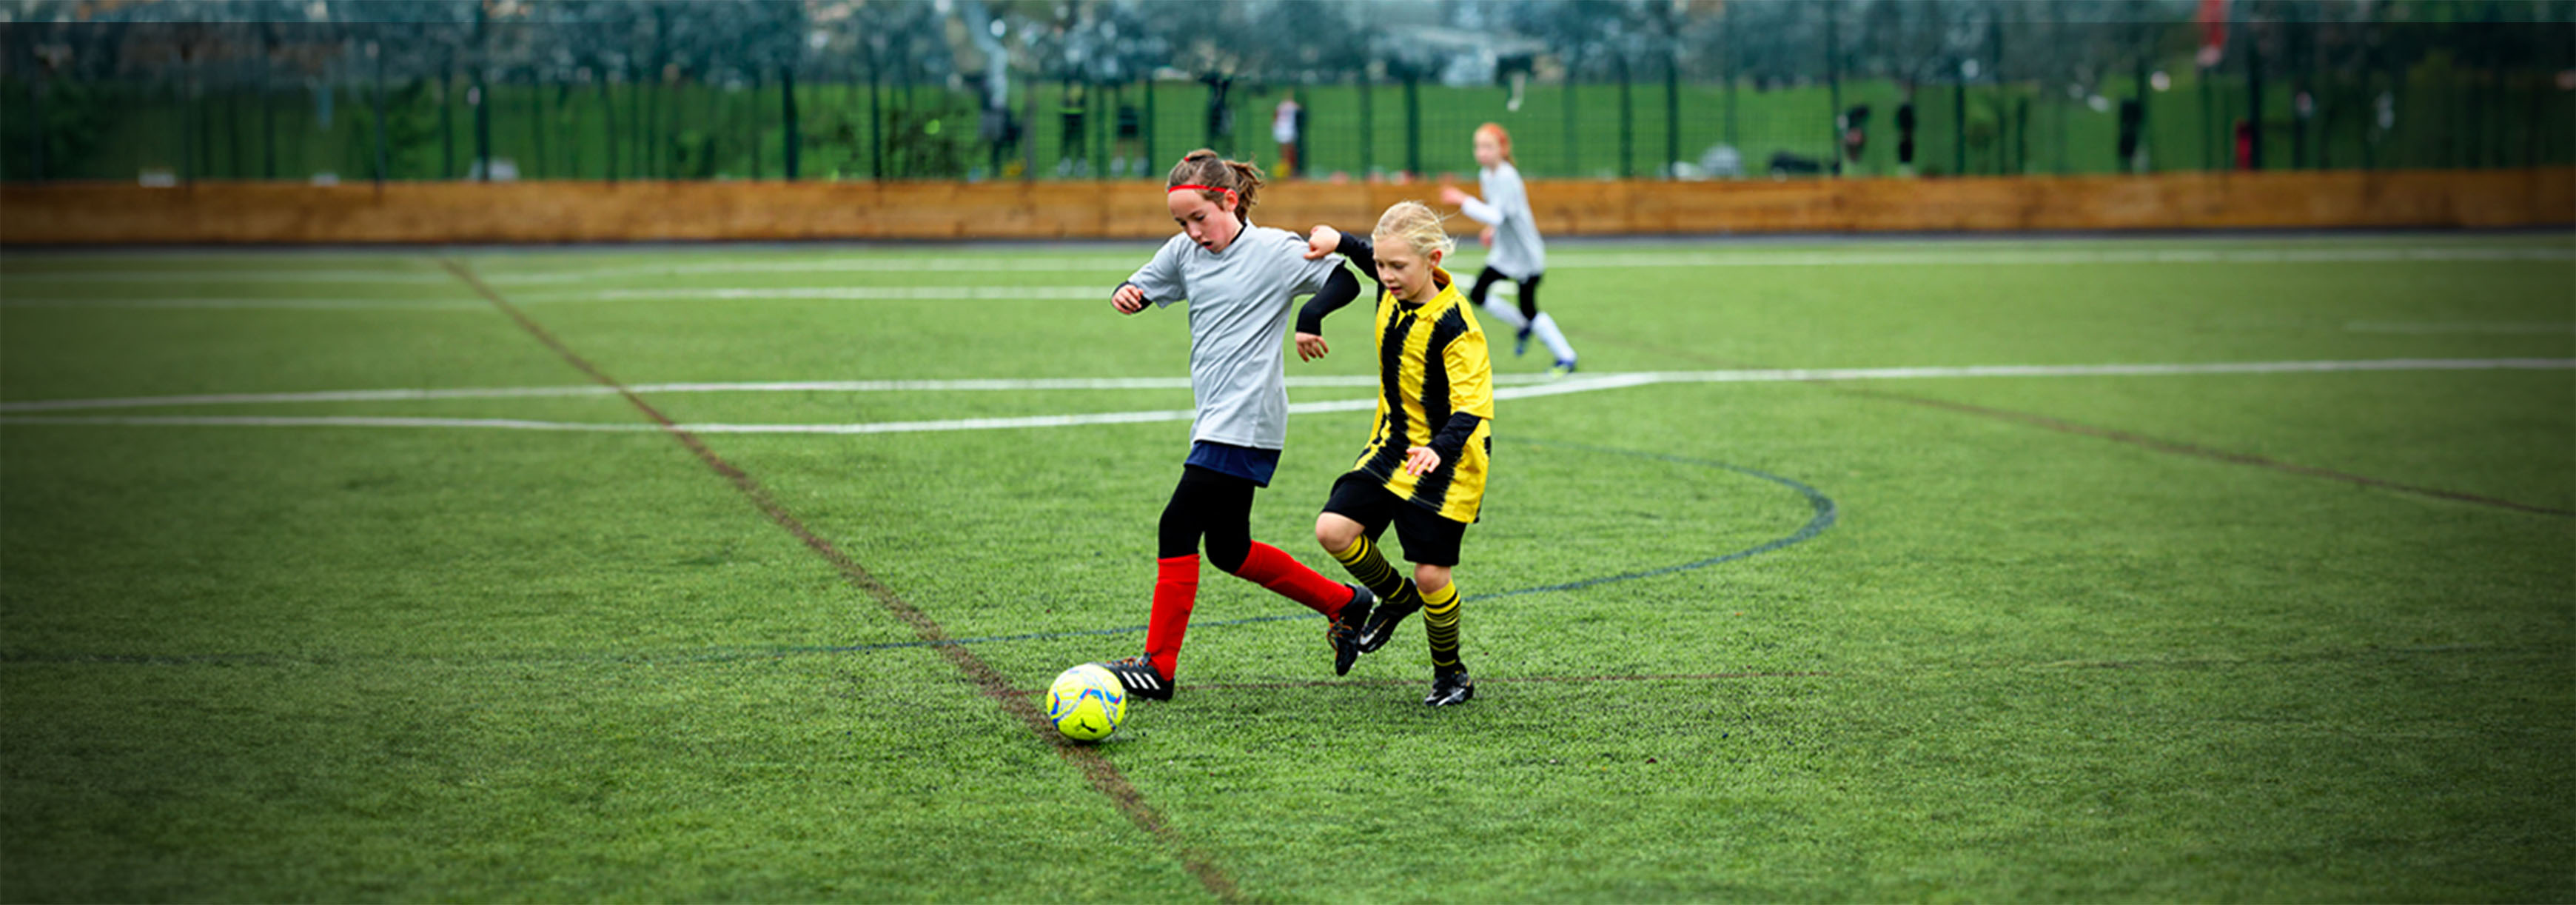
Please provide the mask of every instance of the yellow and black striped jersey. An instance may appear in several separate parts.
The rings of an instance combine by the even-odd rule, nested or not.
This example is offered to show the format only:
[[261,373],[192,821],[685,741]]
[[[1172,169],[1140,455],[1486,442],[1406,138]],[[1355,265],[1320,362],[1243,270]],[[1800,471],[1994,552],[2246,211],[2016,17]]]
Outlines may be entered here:
[[[1382,293],[1377,307],[1376,330],[1381,379],[1375,427],[1354,468],[1377,479],[1394,495],[1457,522],[1472,523],[1478,519],[1488,468],[1494,403],[1491,366],[1484,333],[1448,271],[1434,268],[1435,298],[1418,305],[1399,301],[1392,293]],[[1430,446],[1443,460],[1437,468],[1418,477],[1403,470],[1409,448]]]

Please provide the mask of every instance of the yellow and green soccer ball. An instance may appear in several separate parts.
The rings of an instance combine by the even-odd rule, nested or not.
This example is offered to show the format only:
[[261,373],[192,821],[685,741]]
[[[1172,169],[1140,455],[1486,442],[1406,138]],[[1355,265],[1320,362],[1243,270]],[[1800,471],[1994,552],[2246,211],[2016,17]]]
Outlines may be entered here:
[[1096,741],[1107,737],[1116,730],[1125,715],[1127,695],[1118,679],[1104,667],[1095,663],[1075,666],[1061,673],[1052,684],[1047,695],[1047,718],[1065,737],[1079,741]]

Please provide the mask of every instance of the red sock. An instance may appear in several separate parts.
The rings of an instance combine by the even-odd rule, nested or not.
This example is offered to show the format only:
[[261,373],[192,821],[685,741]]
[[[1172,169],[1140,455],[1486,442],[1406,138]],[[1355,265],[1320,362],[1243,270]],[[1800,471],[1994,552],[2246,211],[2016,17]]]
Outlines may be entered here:
[[1195,600],[1199,574],[1199,556],[1194,553],[1186,556],[1159,559],[1146,642],[1146,656],[1167,681],[1176,678],[1177,658]]
[[1329,618],[1336,617],[1353,596],[1349,588],[1324,576],[1277,548],[1254,540],[1243,564],[1234,574],[1305,605]]

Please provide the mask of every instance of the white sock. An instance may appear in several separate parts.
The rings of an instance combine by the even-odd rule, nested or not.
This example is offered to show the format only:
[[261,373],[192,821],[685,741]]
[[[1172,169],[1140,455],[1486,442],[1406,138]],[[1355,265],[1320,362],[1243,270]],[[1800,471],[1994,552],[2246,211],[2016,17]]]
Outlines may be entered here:
[[1559,329],[1551,315],[1542,311],[1530,324],[1537,336],[1556,357],[1557,362],[1563,363],[1576,361],[1576,353]]
[[1490,316],[1514,333],[1523,329],[1528,325],[1528,321],[1522,317],[1515,303],[1505,301],[1489,295],[1484,307]]

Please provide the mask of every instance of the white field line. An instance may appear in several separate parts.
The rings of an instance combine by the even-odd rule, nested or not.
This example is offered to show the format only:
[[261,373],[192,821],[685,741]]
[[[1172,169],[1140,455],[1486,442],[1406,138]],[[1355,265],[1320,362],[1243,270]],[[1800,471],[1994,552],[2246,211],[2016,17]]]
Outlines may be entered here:
[[[2142,376],[2452,370],[2576,370],[2576,359],[2401,359],[2397,360],[2059,366],[1992,366],[1937,368],[1819,369],[1614,373],[1496,390],[1497,400],[1545,397],[1663,383],[1758,383],[1802,381],[2014,377]],[[579,431],[635,431],[656,429],[652,425],[486,419],[356,417],[79,416],[0,416],[0,425],[69,424],[153,426],[293,426],[452,427]],[[868,434],[1056,427],[1190,420],[1192,410],[1151,410],[1060,415],[842,424],[680,424],[679,429],[702,433],[816,434]],[[457,394],[503,395],[594,395],[615,392],[605,386],[453,391],[350,391],[334,399],[465,398]],[[637,392],[740,391],[752,388],[810,388],[832,384],[667,384],[635,386]],[[138,404],[136,399],[9,403],[7,411],[61,410]],[[1290,414],[1369,410],[1376,406],[1375,398],[1292,403]],[[323,394],[262,394],[221,397],[159,397],[149,404],[173,404],[167,400],[314,401]],[[978,389],[994,389],[1008,381],[974,381]]]
[[526,293],[512,299],[520,303],[587,301],[711,300],[728,301],[821,300],[957,300],[1108,299],[1116,287],[1115,283],[1087,286],[876,286],[748,288],[736,287],[618,289],[569,292]]
[[[2240,263],[2253,264],[2442,261],[2576,261],[2576,247],[2518,246],[2434,246],[2430,247],[2298,248],[2133,248],[2059,249],[1930,248],[1914,250],[1838,249],[1793,251],[1559,253],[1552,258],[1558,267],[1753,267],[1961,265],[1965,266],[2160,263]],[[793,260],[624,265],[570,269],[506,270],[483,274],[490,283],[503,287],[698,275],[958,272],[962,273],[1126,273],[1150,256],[1150,248],[1140,247],[1139,253],[1128,256],[819,258]],[[121,283],[439,283],[453,279],[444,273],[395,269],[277,270],[210,268],[189,270],[105,270],[0,272],[0,285],[28,282]]]
[[639,423],[612,423],[554,422],[507,419],[484,419],[342,416],[296,417],[160,416],[90,417],[66,416],[21,416],[0,418],[1,425],[231,426],[280,427],[390,427],[512,429],[520,430],[618,432],[658,430],[658,425]]
[[342,310],[491,310],[488,301],[457,299],[317,299],[238,297],[182,297],[115,299],[58,297],[13,298],[0,299],[0,307],[15,308],[182,309]]
[[2425,248],[2174,249],[2012,250],[1954,250],[1907,252],[1805,252],[1766,254],[1644,253],[1551,256],[1551,264],[1584,267],[1732,267],[2012,265],[2215,263],[2246,264],[2401,262],[2576,261],[2576,248],[2516,247],[2435,247]]
[[[1998,249],[1929,249],[1906,251],[1836,250],[1790,252],[1560,253],[1552,258],[1560,266],[1644,267],[1769,267],[1833,265],[1874,266],[1954,265],[2032,265],[2114,263],[2320,263],[2422,261],[2576,261],[2576,248],[2436,246],[2419,248],[2191,248],[2020,250]],[[571,271],[533,271],[486,275],[497,285],[531,285],[600,279],[691,275],[902,272],[1127,272],[1142,264],[1141,257],[1100,257],[1084,258],[968,258],[836,259],[606,267]]]
[[[1542,374],[1503,374],[1495,376],[1496,385],[1535,384],[1527,389],[1500,391],[1497,398],[1529,398],[1658,383],[1745,382],[2002,377],[2136,376],[2249,373],[2424,370],[2561,369],[2576,367],[2576,359],[2413,359],[2160,364],[2032,365],[1843,369],[1781,369],[1589,374],[1552,383]],[[537,387],[348,390],[284,393],[186,395],[45,400],[0,403],[0,413],[219,405],[585,396],[616,395],[616,389],[596,384]],[[1134,377],[1130,378],[1080,378],[647,383],[628,386],[637,393],[818,392],[983,392],[1157,390],[1190,389],[1189,377]],[[1289,388],[1375,387],[1378,379],[1363,375],[1286,377],[1284,383]]]
[[[615,388],[594,384],[541,387],[349,390],[290,393],[228,394],[50,400],[0,403],[0,413],[11,412],[249,404],[588,396],[616,395]],[[1189,377],[1112,378],[823,381],[732,383],[675,383],[631,384],[629,388],[639,393],[1009,391],[1090,390],[1189,390]],[[1286,378],[1288,387],[1375,387],[1377,378],[1360,375]],[[1544,375],[1499,375],[1498,383],[1544,381]]]
[[671,276],[750,274],[953,272],[964,273],[1011,272],[1132,272],[1150,256],[1151,248],[1141,248],[1142,253],[1129,257],[921,257],[850,259],[825,258],[769,261],[717,262],[698,264],[626,265],[569,270],[498,271],[482,274],[487,280],[498,286],[535,285],[613,278]]
[[[814,287],[743,288],[735,287],[626,289],[528,293],[512,300],[521,304],[681,300],[694,301],[982,301],[1108,299],[1115,286]],[[172,297],[117,299],[66,297],[0,298],[0,308],[366,310],[491,310],[488,301],[456,299],[311,299],[240,297]]]
[[394,283],[434,284],[450,282],[455,278],[439,270],[369,269],[264,270],[246,266],[232,268],[97,270],[31,270],[0,273],[0,286],[23,282],[64,283],[276,283],[367,284]]

